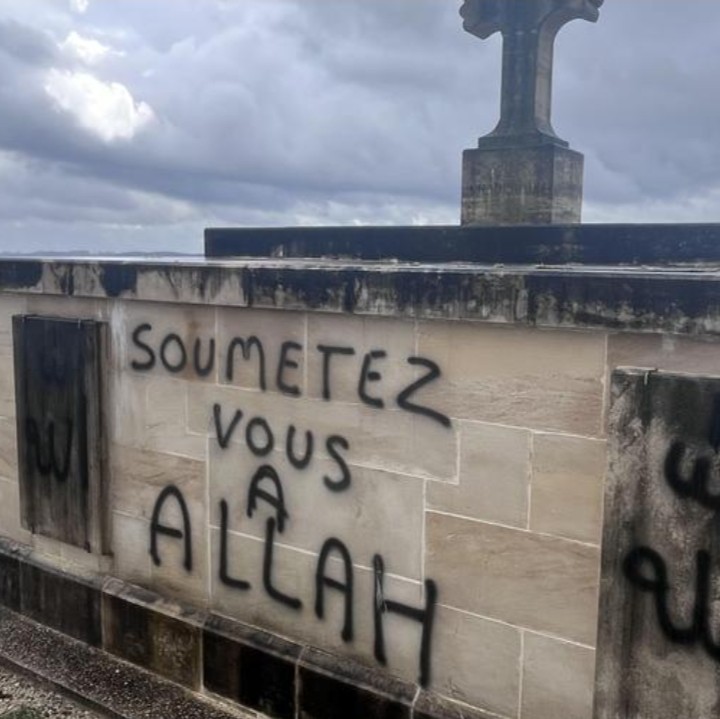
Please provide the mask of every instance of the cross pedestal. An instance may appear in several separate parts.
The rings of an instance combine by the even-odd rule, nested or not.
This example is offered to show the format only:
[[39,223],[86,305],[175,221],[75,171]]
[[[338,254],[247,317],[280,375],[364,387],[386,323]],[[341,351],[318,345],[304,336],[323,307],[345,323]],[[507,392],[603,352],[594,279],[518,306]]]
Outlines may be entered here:
[[583,157],[555,134],[551,124],[552,71],[555,37],[564,24],[576,19],[597,20],[603,0],[466,0],[461,10],[465,30],[483,39],[499,31],[503,36],[503,76],[500,120],[493,132],[479,140],[477,149],[467,150],[463,154],[462,224],[556,224],[581,222]]

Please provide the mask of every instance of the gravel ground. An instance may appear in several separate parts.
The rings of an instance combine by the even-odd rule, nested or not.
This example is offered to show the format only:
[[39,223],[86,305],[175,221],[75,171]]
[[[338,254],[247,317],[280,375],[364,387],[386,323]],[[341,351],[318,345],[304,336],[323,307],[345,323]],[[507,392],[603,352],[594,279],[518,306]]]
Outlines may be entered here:
[[0,665],[0,719],[102,719],[103,715],[92,712],[76,704],[64,696],[36,683],[25,677],[15,674]]

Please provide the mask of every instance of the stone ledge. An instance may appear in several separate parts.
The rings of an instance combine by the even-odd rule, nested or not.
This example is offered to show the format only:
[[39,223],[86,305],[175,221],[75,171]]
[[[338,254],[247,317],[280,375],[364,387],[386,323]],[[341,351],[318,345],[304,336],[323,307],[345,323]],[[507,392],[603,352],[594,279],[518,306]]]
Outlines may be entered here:
[[419,319],[451,319],[545,328],[587,328],[700,335],[720,335],[720,268],[585,266],[494,266],[474,264],[411,264],[288,259],[200,260],[50,260],[0,259],[0,292],[84,298],[103,298],[250,308],[323,312]]
[[720,263],[720,224],[567,224],[547,226],[432,226],[249,228],[210,228],[205,231],[205,257],[339,258],[374,261],[430,263],[468,262],[488,265],[537,264],[554,265],[572,263],[591,265],[656,265]]
[[[163,716],[196,719],[226,719],[247,715],[238,712],[249,710],[280,719],[338,719],[484,719],[488,717],[483,712],[419,690],[415,685],[342,657],[338,657],[288,640],[260,629],[168,600],[148,590],[108,577],[104,581],[75,576],[39,562],[24,545],[0,538],[0,661],[7,660],[122,719]],[[203,699],[202,691],[232,702],[238,710],[219,708]],[[38,587],[43,588],[44,603],[37,604]]]

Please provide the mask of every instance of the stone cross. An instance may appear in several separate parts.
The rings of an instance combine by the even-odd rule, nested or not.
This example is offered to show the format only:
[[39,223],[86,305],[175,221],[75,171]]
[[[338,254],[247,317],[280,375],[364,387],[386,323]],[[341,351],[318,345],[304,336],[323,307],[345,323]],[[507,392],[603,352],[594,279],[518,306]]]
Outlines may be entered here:
[[580,222],[582,205],[583,156],[569,148],[568,144],[556,136],[551,124],[552,69],[555,37],[564,25],[575,19],[597,21],[603,0],[465,0],[461,10],[465,31],[484,39],[499,31],[503,36],[503,71],[500,121],[492,132],[479,140],[477,149],[466,150],[463,155],[462,224],[568,224]]
[[599,16],[599,8],[605,0],[465,0],[460,12],[464,20],[464,30],[485,40],[497,31],[503,34],[503,64],[501,114],[499,124],[487,139],[513,138],[513,142],[567,144],[556,136],[551,124],[552,69],[555,38],[560,29],[571,20],[580,19],[595,22]]

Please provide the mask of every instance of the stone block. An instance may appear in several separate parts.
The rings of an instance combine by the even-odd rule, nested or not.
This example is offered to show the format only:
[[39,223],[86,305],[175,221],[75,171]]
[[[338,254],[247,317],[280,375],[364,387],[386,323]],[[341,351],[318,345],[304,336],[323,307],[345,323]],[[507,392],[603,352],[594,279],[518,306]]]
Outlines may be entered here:
[[557,640],[546,636],[525,632],[524,643],[522,708],[520,716],[524,719],[592,719],[595,659],[595,651],[590,648]]
[[2,552],[0,555],[0,604],[14,611],[20,611],[21,590],[20,583],[20,562],[18,557]]
[[[364,364],[366,368],[365,376],[374,371],[381,376],[377,379],[364,382],[364,393],[371,399],[380,399],[387,408],[396,407],[396,397],[417,377],[416,369],[406,361],[415,355],[416,325],[413,321],[394,319],[329,315],[313,313],[308,315],[308,395],[315,398],[322,398],[327,389],[332,401],[358,404],[362,402],[359,392]],[[346,353],[351,350],[353,354],[333,353],[328,358],[327,387],[324,378],[325,352],[318,351],[318,346],[341,348]],[[366,358],[371,352],[376,355]]]
[[717,480],[720,421],[720,377],[625,369],[613,373],[609,434],[609,466],[604,513],[600,619],[598,637],[595,719],[660,719],[713,716],[719,703],[716,598],[720,589],[717,534],[718,504]]
[[465,150],[463,154],[462,203],[462,225],[516,225],[575,224],[581,221],[584,160],[582,154],[565,147],[550,143],[528,146],[486,147],[482,145],[477,149]]
[[[219,530],[212,530],[212,586],[211,605],[218,613],[313,646],[324,648],[376,668],[380,667],[374,656],[374,585],[372,572],[358,566],[353,566],[353,637],[346,643],[341,636],[345,620],[345,595],[326,587],[323,618],[316,616],[316,587],[317,555],[284,546],[278,537],[274,546],[271,569],[271,586],[288,597],[302,602],[300,607],[295,607],[271,597],[263,581],[263,564],[266,547],[264,541],[234,533],[228,533],[227,573],[230,579],[250,583],[250,589],[241,589],[222,581],[219,576]],[[420,623],[389,612],[384,619],[388,667],[394,675],[416,681],[419,674],[420,643],[422,632]],[[385,593],[388,598],[414,606],[423,607],[422,585],[393,577],[393,566],[386,562]],[[339,581],[345,580],[339,561],[331,559],[328,563],[328,574]]]
[[154,451],[203,460],[207,458],[207,439],[205,435],[192,434],[187,431],[187,382],[182,380],[164,379],[155,379],[147,383],[145,422],[143,446]]
[[125,372],[112,371],[108,373],[107,384],[106,418],[108,425],[108,436],[114,444],[130,447],[144,448],[146,441],[147,392],[151,379],[142,375]]
[[160,613],[141,603],[136,603],[125,598],[104,593],[102,599],[103,605],[103,648],[121,658],[154,672],[196,691],[200,686],[201,642],[201,629],[193,624]]
[[203,634],[204,685],[207,690],[239,703],[244,707],[280,719],[293,719],[295,715],[296,695],[296,664],[302,647],[249,628],[243,628],[237,625],[228,631],[226,628],[230,623],[211,616],[205,627]]
[[147,586],[151,580],[150,531],[150,521],[113,511],[111,518],[113,557],[113,575],[126,581]]
[[443,698],[430,692],[420,692],[413,707],[413,719],[498,719],[501,715],[488,713],[467,705]]
[[16,415],[14,366],[12,355],[4,355],[0,353],[0,417],[14,419]]
[[110,303],[104,299],[92,299],[64,296],[30,295],[27,299],[27,313],[32,314],[73,319],[90,319],[103,321],[108,318]]
[[368,690],[354,683],[338,681],[332,674],[301,666],[299,676],[299,719],[336,719],[341,716],[345,719],[367,719],[371,717],[381,719],[411,719],[411,702],[401,702],[394,698],[385,696]]
[[551,434],[535,434],[533,442],[533,470],[530,517],[530,530],[546,533],[599,545],[602,525],[603,486],[607,461],[606,456],[606,445],[605,441]]
[[608,366],[611,371],[619,367],[636,367],[657,369],[665,371],[698,374],[713,374],[718,372],[717,354],[718,344],[714,338],[691,338],[668,334],[641,334],[625,333],[619,334],[611,333],[608,338]]
[[[309,430],[313,435],[316,457],[330,457],[327,445],[329,437],[340,436],[350,445],[344,456],[349,465],[451,482],[457,482],[457,433],[455,427],[447,428],[428,418],[396,410],[377,410],[364,406],[285,397],[275,394],[248,391],[237,388],[210,387],[194,384],[189,386],[189,431],[212,436],[211,447],[217,436],[213,414],[215,403],[220,407],[221,425],[229,443],[245,444],[248,424],[255,418],[264,419],[270,427],[276,452],[285,452],[289,427],[295,426],[299,453],[303,444],[301,440]],[[232,420],[238,410],[242,413],[233,433],[229,432]]]
[[436,667],[433,691],[463,703],[504,716],[518,716],[520,690],[521,631],[516,628],[442,606],[438,608],[433,660]]
[[31,619],[93,646],[101,646],[101,590],[96,584],[83,581],[76,577],[27,562],[22,562],[20,568],[20,611]]
[[173,596],[203,604],[207,599],[207,557],[206,472],[205,463],[196,460],[115,445],[111,447],[110,458],[112,473],[112,510],[150,522],[156,505],[165,489],[173,485],[181,494],[190,521],[192,544],[190,569],[185,567],[184,520],[181,504],[176,496],[168,496],[160,511],[159,520],[162,525],[184,532],[182,538],[159,534],[157,540],[159,565],[153,562],[151,569],[152,586],[159,591],[163,589]]
[[[290,387],[296,387],[300,395],[305,395],[306,355],[306,317],[304,313],[295,312],[233,308],[218,308],[217,328],[219,382],[253,390],[261,390],[263,386],[271,393],[283,391],[277,381],[284,344],[292,343],[301,349],[291,349],[286,346],[284,359],[292,363],[296,363],[297,367],[287,364],[282,371],[281,384]],[[237,343],[231,353],[234,339],[246,344]],[[261,348],[255,343],[251,343],[251,338],[256,338]]]
[[16,426],[16,421],[12,418],[4,417],[0,417],[0,478],[16,481],[18,480],[18,456]]
[[426,575],[434,578],[441,590],[443,604],[519,626],[555,634],[568,639],[590,645],[594,645],[597,617],[599,551],[596,547],[519,530],[428,512],[427,520]]
[[[382,554],[393,567],[394,574],[416,580],[421,580],[423,532],[424,483],[413,477],[357,467],[351,467],[351,484],[343,491],[331,491],[323,478],[335,479],[339,473],[338,465],[331,460],[317,459],[309,469],[298,470],[279,452],[268,458],[256,458],[246,447],[235,445],[222,450],[213,442],[209,463],[210,501],[210,526],[220,527],[220,501],[226,501],[231,526],[236,531],[263,540],[267,517],[273,514],[272,507],[260,500],[252,518],[247,513],[251,486],[262,467],[271,467],[282,489],[284,506],[288,515],[278,539],[282,544],[318,554],[327,538],[339,538],[350,550],[356,564],[370,569],[374,554]],[[274,496],[277,491],[267,475],[258,487]]]
[[530,463],[531,433],[525,430],[485,424],[462,422],[460,426],[460,461],[459,484],[455,486],[437,483],[428,483],[428,507],[442,511],[497,523],[526,528],[528,520],[528,495],[530,476]]
[[[117,511],[149,521],[159,494],[166,486],[173,485],[179,489],[198,528],[204,515],[206,487],[205,464],[200,461],[179,456],[115,445],[110,447],[110,464],[112,471],[112,509]],[[182,520],[176,511],[176,504],[168,501],[168,510],[172,519]]]
[[113,353],[116,370],[138,373],[144,376],[155,376],[204,382],[216,382],[218,378],[218,349],[216,339],[216,321],[214,308],[171,304],[134,302],[114,302],[110,313]]
[[561,431],[588,436],[599,436],[602,430],[603,382],[605,363],[605,336],[598,332],[589,333],[508,328],[458,322],[454,323],[420,323],[419,354],[435,361],[442,369],[442,378],[426,388],[423,397],[425,401],[451,417],[550,431]]
[[0,478],[0,535],[28,544],[31,542],[32,536],[21,524],[20,502],[19,487],[18,483]]

